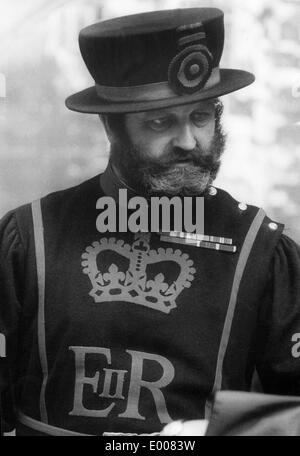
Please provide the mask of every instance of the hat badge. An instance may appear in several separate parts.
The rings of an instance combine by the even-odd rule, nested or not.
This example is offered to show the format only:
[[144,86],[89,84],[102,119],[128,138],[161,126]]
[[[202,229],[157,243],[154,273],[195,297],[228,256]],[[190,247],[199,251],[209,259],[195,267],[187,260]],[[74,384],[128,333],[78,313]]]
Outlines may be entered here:
[[204,31],[202,23],[197,23],[178,27],[177,31],[179,35],[178,42],[178,46],[180,50],[172,60],[169,66],[168,73],[168,82],[175,93],[180,94],[191,94],[202,89],[211,75],[213,67],[213,58],[205,43],[206,39],[206,35]]

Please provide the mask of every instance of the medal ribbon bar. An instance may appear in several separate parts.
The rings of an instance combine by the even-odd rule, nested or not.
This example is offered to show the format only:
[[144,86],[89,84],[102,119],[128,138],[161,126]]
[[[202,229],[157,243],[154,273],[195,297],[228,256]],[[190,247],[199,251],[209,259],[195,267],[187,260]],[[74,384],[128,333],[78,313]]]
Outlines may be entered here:
[[161,235],[160,238],[161,241],[169,242],[174,243],[186,244],[198,247],[216,250],[230,252],[230,253],[234,253],[237,251],[237,247],[235,245],[231,245],[211,242],[198,240],[192,240],[194,239],[185,238],[184,240],[180,239],[182,238],[163,235]]
[[233,240],[230,238],[220,237],[201,234],[191,233],[179,231],[172,231],[170,232],[161,232],[159,233],[163,236],[167,236],[187,239],[195,241],[208,241],[208,242],[224,244],[232,245]]

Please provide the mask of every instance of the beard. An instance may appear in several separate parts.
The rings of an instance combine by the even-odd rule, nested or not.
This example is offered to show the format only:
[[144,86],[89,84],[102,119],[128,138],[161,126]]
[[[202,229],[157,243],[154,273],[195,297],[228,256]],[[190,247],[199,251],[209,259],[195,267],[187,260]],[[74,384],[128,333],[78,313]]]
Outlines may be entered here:
[[149,156],[146,151],[134,146],[127,135],[123,135],[122,140],[118,139],[111,145],[111,160],[126,183],[130,187],[137,193],[146,197],[157,196],[178,196],[182,197],[189,196],[199,196],[204,195],[206,191],[211,185],[217,176],[221,162],[221,157],[225,148],[226,138],[219,118],[216,118],[215,132],[212,141],[207,149],[203,149],[198,143],[193,150],[184,150],[177,147],[170,148],[159,160]]

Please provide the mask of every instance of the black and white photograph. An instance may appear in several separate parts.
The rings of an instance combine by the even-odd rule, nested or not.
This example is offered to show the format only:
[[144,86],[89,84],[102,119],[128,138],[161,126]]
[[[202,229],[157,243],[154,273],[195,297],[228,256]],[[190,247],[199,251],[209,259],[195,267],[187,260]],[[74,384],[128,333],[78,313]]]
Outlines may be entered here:
[[180,451],[200,453],[199,436],[300,436],[300,0],[124,0],[0,0],[0,437],[37,436],[97,436],[103,438],[103,453],[141,454],[145,452]]

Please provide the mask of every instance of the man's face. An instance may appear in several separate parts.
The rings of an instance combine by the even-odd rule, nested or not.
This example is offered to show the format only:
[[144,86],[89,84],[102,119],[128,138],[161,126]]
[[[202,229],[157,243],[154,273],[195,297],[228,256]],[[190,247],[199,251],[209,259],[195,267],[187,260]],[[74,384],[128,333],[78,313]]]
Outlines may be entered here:
[[224,147],[224,136],[218,119],[216,124],[215,102],[210,100],[187,105],[125,115],[124,121],[125,137],[121,140],[112,141],[111,159],[121,175],[129,185],[148,195],[201,195],[216,176],[220,163],[219,159]]

